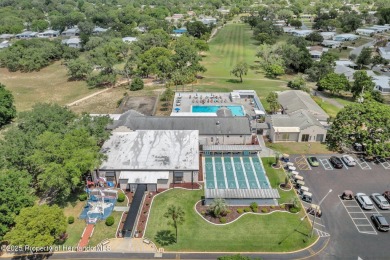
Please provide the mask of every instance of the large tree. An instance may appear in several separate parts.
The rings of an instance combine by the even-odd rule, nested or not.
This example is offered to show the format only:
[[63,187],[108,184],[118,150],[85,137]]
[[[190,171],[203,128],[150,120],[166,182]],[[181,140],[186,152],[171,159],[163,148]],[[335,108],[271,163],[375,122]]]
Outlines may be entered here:
[[43,247],[52,245],[59,242],[66,232],[67,225],[65,216],[62,209],[57,206],[37,205],[36,206],[25,208],[21,210],[19,215],[15,219],[16,226],[8,233],[4,236],[4,240],[13,245],[28,245],[31,247]]
[[356,98],[363,94],[365,93],[363,92],[370,92],[374,90],[375,84],[372,80],[372,77],[368,75],[366,71],[356,71],[353,76],[354,81],[353,82],[351,86],[351,91],[353,95],[354,98]]
[[49,199],[49,201],[54,201],[60,203],[64,202],[76,189],[81,187],[84,179],[84,175],[96,168],[102,160],[102,156],[99,152],[96,139],[90,136],[88,132],[84,129],[74,129],[69,131],[64,135],[47,132],[39,136],[36,149],[30,157],[31,163],[38,175],[38,184],[39,190],[43,192]]
[[15,218],[19,213],[22,208],[34,205],[34,199],[32,185],[32,178],[27,172],[23,172],[14,170],[4,170],[0,172],[0,213],[0,240],[3,240],[4,233],[8,232],[9,228],[14,225]]
[[235,67],[229,72],[235,76],[240,78],[240,79],[241,84],[243,81],[242,77],[243,75],[247,75],[248,71],[248,64],[245,62],[239,62],[239,63],[235,65]]
[[278,101],[278,94],[275,92],[270,92],[266,98],[267,103],[269,104],[270,109],[274,114],[280,107],[280,105]]
[[372,53],[371,49],[367,47],[364,47],[361,51],[359,55],[356,60],[356,64],[361,68],[364,66],[362,65],[369,65],[372,61],[371,57]]
[[339,150],[346,146],[349,146],[356,142],[364,144],[367,155],[373,155],[375,156],[390,157],[390,107],[375,101],[367,100],[363,103],[355,103],[344,108],[339,112],[333,122],[332,126],[327,135],[327,142],[331,149]]
[[14,105],[14,99],[12,93],[8,90],[6,89],[4,85],[0,83],[0,128],[5,125],[9,123],[16,115],[16,109]]
[[204,24],[200,21],[197,21],[193,22],[188,22],[186,25],[187,30],[190,35],[196,37],[196,38],[200,38],[211,31],[209,27]]
[[318,86],[324,89],[329,91],[333,94],[338,94],[342,91],[346,91],[349,90],[349,82],[345,75],[341,74],[340,75],[335,73],[329,73],[318,82]]
[[167,212],[164,215],[165,218],[168,218],[168,224],[175,228],[175,232],[176,242],[177,244],[178,238],[178,226],[184,223],[185,218],[185,214],[181,207],[179,206],[172,205],[168,206]]

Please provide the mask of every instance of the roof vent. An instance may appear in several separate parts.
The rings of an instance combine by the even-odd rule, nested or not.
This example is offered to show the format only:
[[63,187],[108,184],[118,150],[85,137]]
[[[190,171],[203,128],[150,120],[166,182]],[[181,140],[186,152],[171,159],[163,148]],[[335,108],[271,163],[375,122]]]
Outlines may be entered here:
[[218,121],[217,120],[216,125],[220,125],[220,122]]

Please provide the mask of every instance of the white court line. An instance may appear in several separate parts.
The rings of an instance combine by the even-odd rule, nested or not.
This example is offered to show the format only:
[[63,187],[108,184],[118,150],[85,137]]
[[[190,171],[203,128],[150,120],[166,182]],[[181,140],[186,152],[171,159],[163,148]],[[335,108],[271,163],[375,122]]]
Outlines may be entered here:
[[[370,225],[366,225],[369,226],[371,226],[373,229],[372,233],[369,233],[372,231],[362,232],[360,231],[358,227],[358,225],[356,225],[350,213],[347,208],[344,204],[343,199],[342,201],[339,195],[338,197],[339,199],[342,204],[347,212],[352,221],[353,225],[354,224],[360,234],[361,233],[374,234],[376,235],[377,233],[375,229],[371,223],[370,221],[365,214],[361,208],[360,210],[362,211],[359,213],[363,213]],[[357,203],[356,200],[355,202]]]

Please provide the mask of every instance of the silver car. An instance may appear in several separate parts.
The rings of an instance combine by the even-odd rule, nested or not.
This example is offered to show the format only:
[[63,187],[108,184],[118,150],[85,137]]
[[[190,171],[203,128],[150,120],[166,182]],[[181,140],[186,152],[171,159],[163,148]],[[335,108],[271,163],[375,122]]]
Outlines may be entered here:
[[371,196],[372,200],[377,204],[379,208],[383,210],[384,209],[390,209],[390,205],[388,201],[385,198],[385,197],[378,193],[372,193]]
[[343,161],[347,166],[352,167],[356,165],[356,162],[352,156],[348,155],[343,155],[342,158]]

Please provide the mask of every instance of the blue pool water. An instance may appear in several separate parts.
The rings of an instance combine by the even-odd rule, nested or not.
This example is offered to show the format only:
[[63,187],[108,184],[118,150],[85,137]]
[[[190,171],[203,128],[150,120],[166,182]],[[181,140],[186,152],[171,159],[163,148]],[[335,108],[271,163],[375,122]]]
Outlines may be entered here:
[[[192,112],[195,113],[216,113],[218,109],[222,108],[220,107],[222,106],[192,106]],[[233,116],[245,116],[242,106],[226,106],[228,109],[232,111]]]

